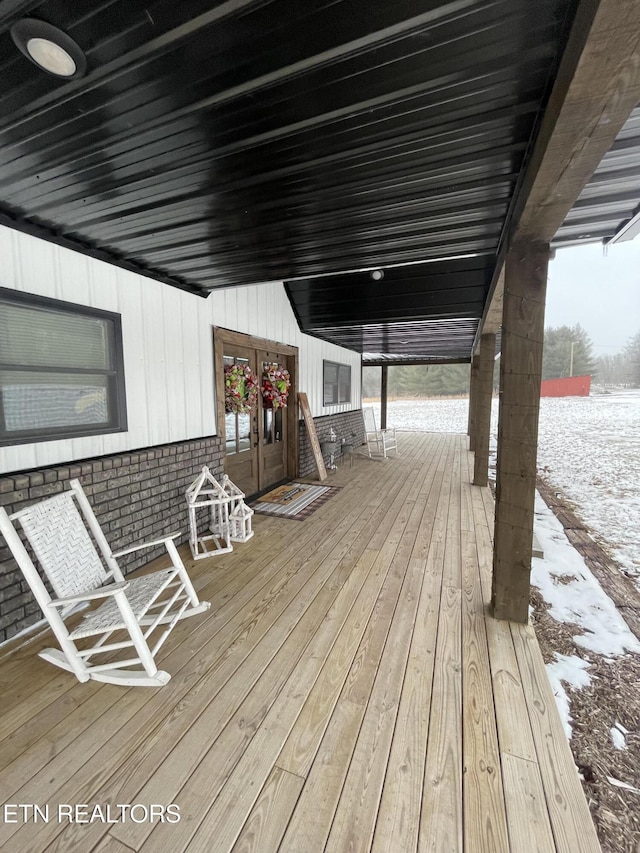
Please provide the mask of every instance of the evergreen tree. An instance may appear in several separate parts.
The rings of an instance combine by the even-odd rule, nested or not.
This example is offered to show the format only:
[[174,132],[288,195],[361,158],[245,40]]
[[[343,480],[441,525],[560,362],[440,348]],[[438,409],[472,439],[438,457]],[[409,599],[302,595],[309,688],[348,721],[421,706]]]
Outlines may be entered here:
[[[452,365],[404,365],[390,366],[388,376],[388,393],[390,397],[410,398],[415,397],[461,395],[467,394],[469,385],[469,364],[454,364]],[[363,367],[363,397],[380,397],[381,385],[381,367]]]
[[440,365],[434,365],[429,367],[426,375],[425,390],[425,394],[430,397],[434,397],[445,396],[449,393],[455,393],[455,389],[449,390],[449,383],[450,373],[445,371],[446,366]]
[[548,379],[593,374],[595,364],[592,349],[592,343],[587,333],[578,323],[574,326],[549,327],[545,330],[543,356],[542,379]]
[[398,396],[409,397],[421,396],[424,392],[428,367],[424,366],[417,366],[405,366],[400,369],[399,376],[401,384],[398,392]]

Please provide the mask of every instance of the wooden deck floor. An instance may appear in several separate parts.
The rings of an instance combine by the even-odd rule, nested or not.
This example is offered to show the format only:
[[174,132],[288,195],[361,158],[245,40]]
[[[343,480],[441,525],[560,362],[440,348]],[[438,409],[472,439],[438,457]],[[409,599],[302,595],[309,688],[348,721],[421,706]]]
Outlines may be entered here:
[[[155,690],[80,683],[34,656],[44,639],[6,653],[0,664],[0,804],[49,805],[49,821],[9,811],[15,822],[0,822],[0,846],[5,853],[167,851],[319,853],[323,851],[467,851],[473,853],[600,850],[549,686],[535,636],[530,628],[496,621],[484,614],[490,591],[492,497],[487,490],[471,486],[466,436],[403,435],[399,460],[358,460],[331,477],[342,490],[305,522],[256,516],[256,537],[230,554],[194,564],[192,572],[202,597],[213,602],[210,614],[180,623],[163,649],[162,666],[174,676],[167,686]],[[58,822],[58,804],[103,806],[91,823]],[[178,804],[180,822],[144,821],[144,806]],[[119,804],[139,804],[125,822],[104,823],[120,816]]]

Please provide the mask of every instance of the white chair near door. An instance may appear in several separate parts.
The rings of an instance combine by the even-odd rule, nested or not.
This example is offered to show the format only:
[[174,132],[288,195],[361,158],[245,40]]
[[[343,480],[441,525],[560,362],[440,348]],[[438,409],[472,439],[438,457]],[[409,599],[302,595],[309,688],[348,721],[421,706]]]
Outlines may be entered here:
[[396,431],[395,428],[378,429],[376,424],[374,408],[366,407],[363,410],[365,437],[369,458],[373,455],[380,455],[387,459],[388,451],[393,451],[398,455]]
[[[179,534],[112,552],[79,481],[71,479],[70,490],[9,515],[0,506],[0,529],[54,634],[60,648],[47,648],[40,652],[40,657],[74,674],[82,682],[93,680],[127,686],[160,686],[170,681],[169,673],[159,670],[154,658],[178,620],[206,611],[211,604],[199,600],[173,541]],[[143,549],[164,544],[171,561],[169,568],[134,578],[125,578],[115,558]],[[100,606],[87,612],[79,622],[68,626],[66,622],[79,606],[100,601]],[[44,583],[13,522],[19,524],[48,584]]]

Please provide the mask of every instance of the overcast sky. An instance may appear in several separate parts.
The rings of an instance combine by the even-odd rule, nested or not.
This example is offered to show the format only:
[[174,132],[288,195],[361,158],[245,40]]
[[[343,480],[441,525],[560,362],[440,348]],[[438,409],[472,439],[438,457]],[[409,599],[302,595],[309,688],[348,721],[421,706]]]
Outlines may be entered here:
[[640,331],[640,236],[634,240],[609,247],[605,256],[602,244],[595,244],[558,250],[549,267],[545,322],[546,327],[579,324],[587,331],[594,345],[594,353],[598,355],[613,354],[623,348],[630,337]]

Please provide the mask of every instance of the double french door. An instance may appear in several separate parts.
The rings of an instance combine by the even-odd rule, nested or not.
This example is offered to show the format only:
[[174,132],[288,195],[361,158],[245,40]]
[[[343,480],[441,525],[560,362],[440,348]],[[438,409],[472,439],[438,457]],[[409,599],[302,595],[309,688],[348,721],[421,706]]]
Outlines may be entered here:
[[[224,424],[225,471],[234,483],[248,495],[256,494],[296,474],[297,442],[297,397],[295,383],[297,361],[295,348],[225,330],[215,329],[214,334],[216,358],[216,382],[218,390],[218,420]],[[266,372],[275,365],[286,368],[291,375],[292,385],[289,397],[289,406],[274,408],[258,392],[256,406],[248,413],[233,413],[224,411],[224,367],[234,364],[249,367],[261,386]]]

